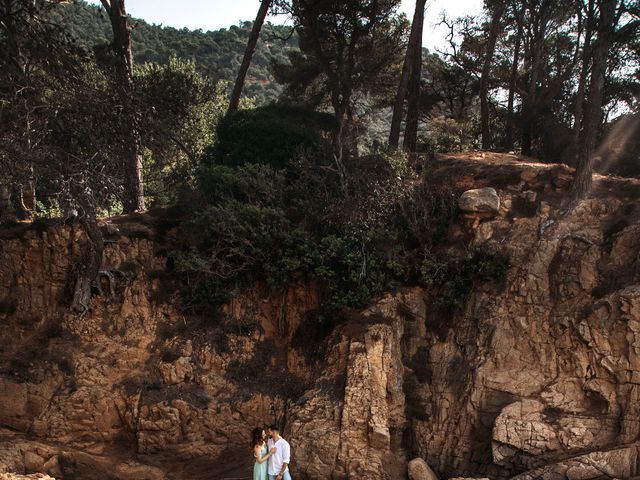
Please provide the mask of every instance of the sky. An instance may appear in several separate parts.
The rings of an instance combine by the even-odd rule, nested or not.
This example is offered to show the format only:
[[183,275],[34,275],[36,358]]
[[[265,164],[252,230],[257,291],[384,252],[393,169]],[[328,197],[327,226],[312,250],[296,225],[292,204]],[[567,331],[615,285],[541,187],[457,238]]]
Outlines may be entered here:
[[[259,5],[259,0],[126,0],[126,6],[128,14],[137,18],[141,18],[150,23],[181,28],[185,27],[190,29],[215,30],[237,24],[241,21],[254,19]],[[436,26],[442,11],[446,11],[448,16],[454,18],[459,16],[476,14],[480,12],[483,4],[482,0],[427,0],[427,6],[425,14],[423,45],[431,50],[438,49],[444,49],[446,45],[445,37],[447,33],[446,28]],[[415,0],[402,0],[401,9],[411,20],[415,7]],[[281,16],[267,18],[273,23],[286,23],[286,18]],[[99,0],[88,0],[94,4],[100,4]]]

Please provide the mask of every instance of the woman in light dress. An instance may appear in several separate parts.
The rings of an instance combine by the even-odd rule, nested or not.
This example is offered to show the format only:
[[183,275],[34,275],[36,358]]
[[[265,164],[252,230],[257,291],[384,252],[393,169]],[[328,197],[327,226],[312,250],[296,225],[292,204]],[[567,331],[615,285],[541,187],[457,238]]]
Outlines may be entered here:
[[266,435],[263,429],[257,426],[252,432],[252,439],[251,443],[255,460],[253,471],[253,480],[268,480],[267,468],[268,464],[267,460],[277,451],[275,447],[268,451],[266,443]]

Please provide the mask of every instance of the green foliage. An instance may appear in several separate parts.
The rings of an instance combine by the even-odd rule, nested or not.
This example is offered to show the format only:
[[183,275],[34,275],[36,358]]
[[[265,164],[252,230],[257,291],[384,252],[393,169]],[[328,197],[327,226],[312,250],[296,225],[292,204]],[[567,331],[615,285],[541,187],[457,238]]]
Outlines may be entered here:
[[215,83],[200,73],[193,61],[186,61],[173,57],[165,64],[148,63],[137,68],[135,74],[136,99],[141,120],[140,124],[143,143],[147,150],[145,161],[146,194],[151,204],[157,203],[166,204],[176,201],[181,191],[195,187],[195,176],[200,157],[207,146],[215,142],[215,126],[226,110],[227,104],[225,82]]
[[36,213],[38,217],[54,218],[58,218],[62,217],[64,212],[60,209],[58,199],[53,198],[49,200],[51,201],[43,202],[37,199],[36,204]]
[[371,231],[361,236],[332,234],[314,237],[301,230],[295,230],[277,249],[272,263],[267,270],[269,280],[272,285],[280,287],[285,286],[302,274],[307,279],[314,280],[325,286],[325,296],[324,307],[334,309],[345,306],[359,308],[366,306],[372,298],[386,291],[392,291],[398,288],[407,277],[408,269],[403,260],[403,251],[392,232],[384,231]]
[[[81,3],[60,4],[38,0],[27,9],[0,8],[0,17],[15,27],[15,37],[0,36],[0,108],[0,176],[4,183],[27,184],[33,182],[37,193],[35,213],[41,216],[63,216],[74,210],[80,214],[93,210],[97,215],[122,212],[123,159],[129,140],[121,117],[124,108],[118,90],[118,80],[112,64],[104,62],[80,47],[72,37],[74,30],[72,24],[57,24],[65,19],[59,13],[70,7],[79,14],[92,9]],[[215,124],[226,109],[225,86],[202,74],[194,62],[170,58],[162,65],[148,63],[135,70],[135,99],[142,139],[145,188],[151,204],[175,202],[184,190],[194,188],[199,155],[215,138]],[[44,22],[43,17],[54,21]]]
[[[422,276],[416,261],[417,252],[445,239],[451,224],[456,218],[456,194],[443,187],[436,190],[424,183],[409,166],[405,155],[381,151],[347,164],[346,182],[342,182],[334,168],[331,156],[319,149],[306,150],[300,145],[293,160],[283,169],[283,160],[271,164],[247,163],[236,165],[221,165],[208,158],[199,171],[199,204],[193,216],[182,225],[180,235],[187,242],[174,256],[176,268],[188,278],[185,291],[187,306],[199,312],[213,312],[221,304],[259,279],[278,290],[298,281],[314,282],[322,287],[322,309],[330,312],[343,307],[363,308],[376,296],[396,289]],[[489,270],[492,258],[473,253],[461,266],[449,266],[448,275],[456,277],[454,289],[470,291],[475,281],[498,274]],[[253,125],[241,124],[243,128],[252,132]],[[424,263],[425,275],[429,276],[428,264]],[[266,109],[269,114],[277,110]]]
[[284,177],[269,166],[249,165],[233,168],[220,165],[212,165],[202,169],[200,180],[202,196],[201,207],[190,219],[181,225],[181,238],[187,239],[184,249],[175,253],[175,263],[178,271],[192,275],[192,280],[184,292],[188,306],[199,312],[212,311],[250,282],[252,278],[264,276],[264,268],[271,261],[272,253],[277,244],[289,231],[290,227],[282,209],[281,190]]
[[457,152],[469,151],[478,148],[477,136],[473,125],[471,121],[460,121],[455,119],[438,116],[429,118],[425,126],[425,133],[420,138],[423,150],[436,153]]
[[219,123],[217,130],[218,142],[210,154],[214,157],[207,160],[233,166],[253,163],[268,164],[280,169],[291,161],[296,153],[302,150],[311,151],[322,151],[328,147],[322,133],[333,128],[332,116],[297,106],[269,105],[270,106],[232,112]]
[[262,279],[275,288],[283,288],[298,280],[315,281],[324,287],[323,306],[334,309],[344,306],[362,308],[375,296],[395,289],[408,280],[411,270],[405,246],[410,232],[397,228],[410,222],[397,218],[408,199],[413,177],[403,158],[378,155],[365,159],[359,169],[350,173],[350,190],[345,195],[334,172],[325,168],[319,152],[300,156],[284,170],[276,170],[271,165],[247,164],[239,166],[213,165],[203,166],[200,176],[201,206],[191,219],[183,225],[180,237],[189,241],[175,256],[177,270],[189,275],[189,306],[199,311],[208,311],[257,279]]
[[199,172],[199,183],[202,196],[201,202],[205,205],[222,203],[231,199],[249,204],[266,205],[278,205],[282,203],[282,199],[284,184],[284,178],[282,173],[275,170],[270,165],[250,164],[243,165],[236,168],[231,168],[227,166],[212,164],[204,164]]
[[482,282],[501,282],[505,280],[509,266],[509,260],[504,254],[481,247],[474,247],[468,251],[464,257],[449,252],[443,256],[435,256],[427,250],[424,254],[420,267],[420,282],[427,287],[433,288],[438,294],[435,304],[449,310],[458,310],[464,307],[475,285]]

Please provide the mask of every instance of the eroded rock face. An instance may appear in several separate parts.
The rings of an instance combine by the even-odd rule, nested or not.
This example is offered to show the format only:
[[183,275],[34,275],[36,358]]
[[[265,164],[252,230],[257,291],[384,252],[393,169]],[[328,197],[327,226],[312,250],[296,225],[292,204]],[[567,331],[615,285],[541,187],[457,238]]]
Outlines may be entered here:
[[363,314],[359,332],[349,332],[344,329],[337,332],[341,338],[329,354],[326,373],[316,382],[316,388],[305,393],[303,401],[294,406],[289,416],[290,428],[290,441],[295,447],[296,462],[292,467],[295,474],[304,478],[320,479],[325,478],[359,478],[366,479],[395,478],[406,465],[405,454],[400,444],[406,421],[404,409],[403,368],[399,361],[402,326],[383,323],[369,317],[375,312],[369,311]]
[[[563,218],[554,214],[567,172],[557,167],[517,163],[458,165],[452,160],[443,165],[444,177],[464,171],[458,190],[491,187],[501,200],[489,216],[477,215],[474,222],[454,227],[459,239],[470,239],[471,245],[505,251],[512,265],[505,285],[479,284],[462,312],[444,312],[429,291],[411,287],[383,297],[316,342],[326,351],[321,359],[308,356],[295,334],[318,303],[318,291],[311,285],[297,285],[278,295],[258,285],[229,304],[219,328],[197,328],[181,315],[161,281],[167,260],[148,226],[132,235],[130,226],[109,229],[104,265],[116,277],[115,294],[93,298],[92,309],[80,318],[64,310],[75,262],[82,256],[83,234],[75,226],[60,226],[0,240],[0,428],[32,439],[0,437],[0,471],[84,478],[92,471],[108,472],[114,478],[208,478],[221,471],[247,475],[251,462],[247,439],[252,427],[281,420],[292,449],[294,479],[397,479],[409,476],[409,460],[430,466],[438,478],[594,479],[603,474],[623,479],[636,475],[640,429],[640,211],[637,199],[596,194]],[[502,185],[487,184],[485,179],[502,179]]]
[[[172,297],[160,298],[164,293],[158,273],[165,270],[166,257],[156,254],[153,239],[120,235],[106,244],[103,268],[116,278],[115,293],[93,298],[91,310],[80,317],[67,312],[63,294],[72,282],[72,266],[82,256],[83,234],[76,227],[59,226],[43,232],[28,229],[17,238],[0,240],[0,330],[2,375],[0,379],[0,426],[37,436],[40,440],[111,458],[116,466],[119,453],[170,456],[180,463],[204,458],[212,462],[249,465],[247,439],[252,427],[283,418],[284,397],[263,391],[264,383],[229,374],[230,369],[243,372],[246,364],[252,362],[267,331],[296,330],[283,315],[295,322],[298,309],[308,312],[316,298],[297,286],[285,297],[267,304],[259,292],[253,292],[257,299],[237,300],[229,308],[244,319],[251,307],[252,333],[216,335],[205,330],[189,331],[185,320],[174,307]],[[61,473],[36,452],[30,452],[5,463],[10,471]],[[280,347],[283,354],[275,367],[306,372],[296,362],[299,358]],[[138,477],[140,468],[124,465],[120,477]],[[267,355],[254,365],[266,373],[268,365],[258,363],[270,360]],[[0,460],[4,449],[12,450],[0,437]],[[246,389],[247,382],[258,388]]]

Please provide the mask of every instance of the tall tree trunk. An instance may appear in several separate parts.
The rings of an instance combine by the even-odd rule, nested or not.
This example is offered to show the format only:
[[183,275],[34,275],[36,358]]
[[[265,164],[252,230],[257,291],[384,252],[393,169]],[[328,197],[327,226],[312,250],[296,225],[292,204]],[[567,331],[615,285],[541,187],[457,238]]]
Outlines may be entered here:
[[141,143],[138,114],[134,101],[133,62],[131,43],[131,36],[125,8],[125,0],[100,0],[109,15],[113,32],[113,46],[116,58],[116,68],[118,76],[119,87],[124,110],[125,133],[126,139],[124,157],[124,188],[125,192],[124,205],[125,213],[145,210],[145,203],[143,181]]
[[416,148],[419,113],[419,106],[421,77],[422,55],[422,36],[424,20],[424,12],[426,0],[416,0],[416,9],[413,22],[416,26],[416,31],[415,46],[412,52],[412,56],[408,86],[407,105],[407,115],[403,145],[403,149],[408,152],[414,152]]
[[417,22],[419,16],[424,17],[424,9],[426,4],[426,0],[417,0],[407,48],[404,60],[401,77],[394,103],[389,140],[389,146],[397,150],[399,143],[399,139],[404,107],[404,101],[406,97],[413,60],[418,41],[422,34],[422,23]]
[[506,124],[506,138],[505,145],[508,150],[513,150],[514,146],[513,126],[514,106],[514,100],[517,80],[518,66],[520,58],[520,52],[523,29],[522,23],[519,20],[518,24],[518,28],[515,41],[513,58],[510,75]]
[[[542,45],[538,44],[534,46],[534,53],[527,94],[523,100],[522,109],[522,135],[521,150],[524,155],[532,155],[532,138],[534,121],[537,104],[537,94],[539,70],[542,63]],[[542,42],[541,38],[538,42]]]
[[489,122],[488,87],[491,68],[498,33],[499,33],[502,15],[506,6],[504,2],[500,1],[496,6],[491,18],[486,46],[484,54],[484,58],[479,87],[480,91],[482,144],[482,149],[489,149],[491,145]]
[[269,9],[271,0],[262,0],[260,7],[252,28],[245,51],[244,55],[231,97],[228,109],[228,112],[237,110],[246,75],[250,66],[251,60],[256,48],[260,32]]
[[13,190],[14,206],[15,212],[18,218],[22,220],[29,219],[29,213],[26,206],[24,202],[24,189],[23,184],[20,182],[13,185]]
[[591,190],[595,147],[597,135],[603,116],[602,108],[608,52],[612,44],[615,30],[617,0],[598,0],[599,12],[599,18],[597,26],[597,36],[593,50],[591,76],[587,101],[585,105],[576,161],[576,173],[570,189],[570,206],[574,205]]
[[538,85],[538,80],[541,75],[541,71],[544,65],[543,58],[546,31],[549,17],[550,1],[546,0],[542,0],[537,17],[534,21],[534,35],[531,41],[531,57],[530,61],[531,69],[530,73],[528,91],[523,100],[522,109],[522,139],[521,150],[524,155],[532,155],[532,139],[534,123],[537,107]]
[[589,0],[585,31],[585,38],[581,58],[582,63],[579,78],[575,104],[574,117],[574,121],[571,144],[568,150],[568,163],[575,165],[575,161],[577,157],[578,145],[582,121],[585,98],[584,98],[591,57],[591,44],[595,9],[594,0]]

